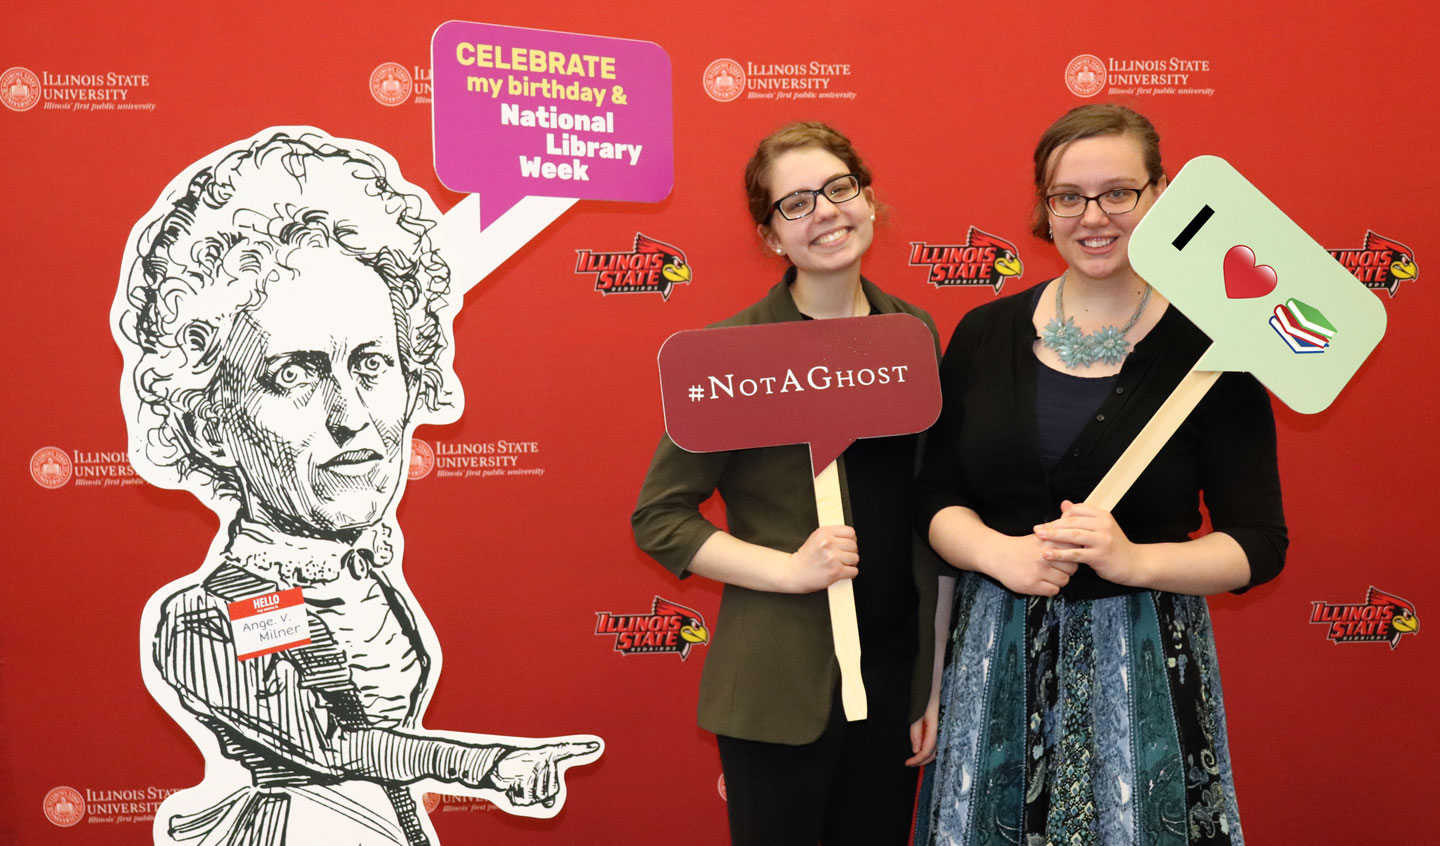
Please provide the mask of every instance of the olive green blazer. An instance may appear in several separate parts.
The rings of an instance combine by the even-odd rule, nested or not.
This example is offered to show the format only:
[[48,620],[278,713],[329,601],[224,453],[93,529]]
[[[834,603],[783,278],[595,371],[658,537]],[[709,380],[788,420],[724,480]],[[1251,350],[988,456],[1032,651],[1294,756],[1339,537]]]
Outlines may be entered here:
[[[698,725],[718,735],[796,745],[816,741],[827,724],[840,671],[833,650],[826,592],[779,594],[726,585],[701,679]],[[724,502],[729,532],[741,540],[788,552],[798,549],[818,525],[808,446],[800,445],[711,453],[691,453],[678,448],[666,435],[657,448],[631,520],[638,547],[683,579],[697,550],[719,528],[701,516],[698,506],[718,490]],[[918,637],[911,690],[911,720],[920,718],[928,699],[932,670],[935,597],[940,564],[926,542],[917,536],[912,543],[912,568],[919,601],[916,608]],[[716,326],[753,325],[803,319],[789,292],[793,269],[763,299]],[[873,314],[908,313],[921,318],[935,335],[936,329],[929,315],[861,280]],[[838,466],[846,522],[852,522],[844,456]]]

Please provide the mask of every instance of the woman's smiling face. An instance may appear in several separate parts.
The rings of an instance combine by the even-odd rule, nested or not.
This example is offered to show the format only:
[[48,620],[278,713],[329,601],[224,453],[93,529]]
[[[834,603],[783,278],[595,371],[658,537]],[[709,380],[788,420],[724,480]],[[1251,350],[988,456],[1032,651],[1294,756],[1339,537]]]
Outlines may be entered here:
[[[761,236],[770,247],[782,251],[801,273],[829,273],[857,265],[872,242],[874,232],[871,193],[867,186],[857,197],[837,204],[822,195],[816,198],[814,212],[798,220],[787,220],[776,211],[760,229]],[[842,160],[827,150],[817,147],[806,147],[788,151],[776,157],[769,170],[769,195],[772,203],[797,191],[817,190],[836,177],[845,175],[850,171]]]
[[219,408],[219,437],[225,459],[238,469],[247,513],[296,532],[326,534],[367,525],[379,519],[396,493],[403,466],[408,397],[398,351],[396,325],[387,287],[375,271],[333,249],[300,249],[288,261],[296,275],[267,283],[263,304],[237,317],[228,342],[216,397]]
[[[1155,186],[1142,189],[1137,207],[1126,213],[1106,214],[1096,202],[1088,202],[1083,213],[1075,217],[1060,217],[1050,213],[1050,221],[1055,245],[1072,272],[1091,279],[1106,279],[1130,270],[1128,243],[1130,234],[1166,186],[1162,176]],[[1149,180],[1140,143],[1130,135],[1114,134],[1081,138],[1059,148],[1051,157],[1046,194],[1070,193],[1092,197],[1117,188],[1141,189]]]

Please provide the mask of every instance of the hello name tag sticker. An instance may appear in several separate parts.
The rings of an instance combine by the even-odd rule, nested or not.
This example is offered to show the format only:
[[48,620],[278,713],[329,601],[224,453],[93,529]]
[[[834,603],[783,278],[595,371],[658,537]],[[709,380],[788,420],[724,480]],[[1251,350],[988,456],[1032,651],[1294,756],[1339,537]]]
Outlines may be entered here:
[[245,660],[310,644],[309,624],[300,586],[228,603],[228,607],[233,639],[239,660]]

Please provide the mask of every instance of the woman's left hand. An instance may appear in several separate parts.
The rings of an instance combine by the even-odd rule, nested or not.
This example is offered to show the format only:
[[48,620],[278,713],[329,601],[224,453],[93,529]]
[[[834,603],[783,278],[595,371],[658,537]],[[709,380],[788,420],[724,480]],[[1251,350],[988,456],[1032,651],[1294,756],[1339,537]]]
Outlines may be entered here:
[[1076,503],[1066,500],[1061,504],[1062,516],[1058,520],[1035,526],[1034,530],[1037,537],[1046,542],[1044,556],[1047,560],[1077,562],[1089,566],[1102,578],[1113,583],[1128,586],[1138,586],[1146,583],[1146,559],[1142,545],[1133,544],[1115,521],[1110,512],[1084,503]]
[[939,694],[938,689],[933,690],[925,711],[921,718],[911,724],[909,731],[913,755],[904,762],[907,767],[922,767],[935,760],[938,735]]

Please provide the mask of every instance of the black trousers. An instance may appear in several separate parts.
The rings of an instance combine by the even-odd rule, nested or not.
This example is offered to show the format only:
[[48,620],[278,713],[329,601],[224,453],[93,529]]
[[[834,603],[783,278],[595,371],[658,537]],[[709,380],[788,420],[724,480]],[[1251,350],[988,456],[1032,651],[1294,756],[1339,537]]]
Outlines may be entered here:
[[837,687],[828,725],[817,742],[796,746],[717,736],[725,783],[732,846],[902,846],[909,843],[919,769],[903,765],[910,752],[908,715],[911,660],[906,660],[862,668],[868,700],[868,719],[847,723]]

